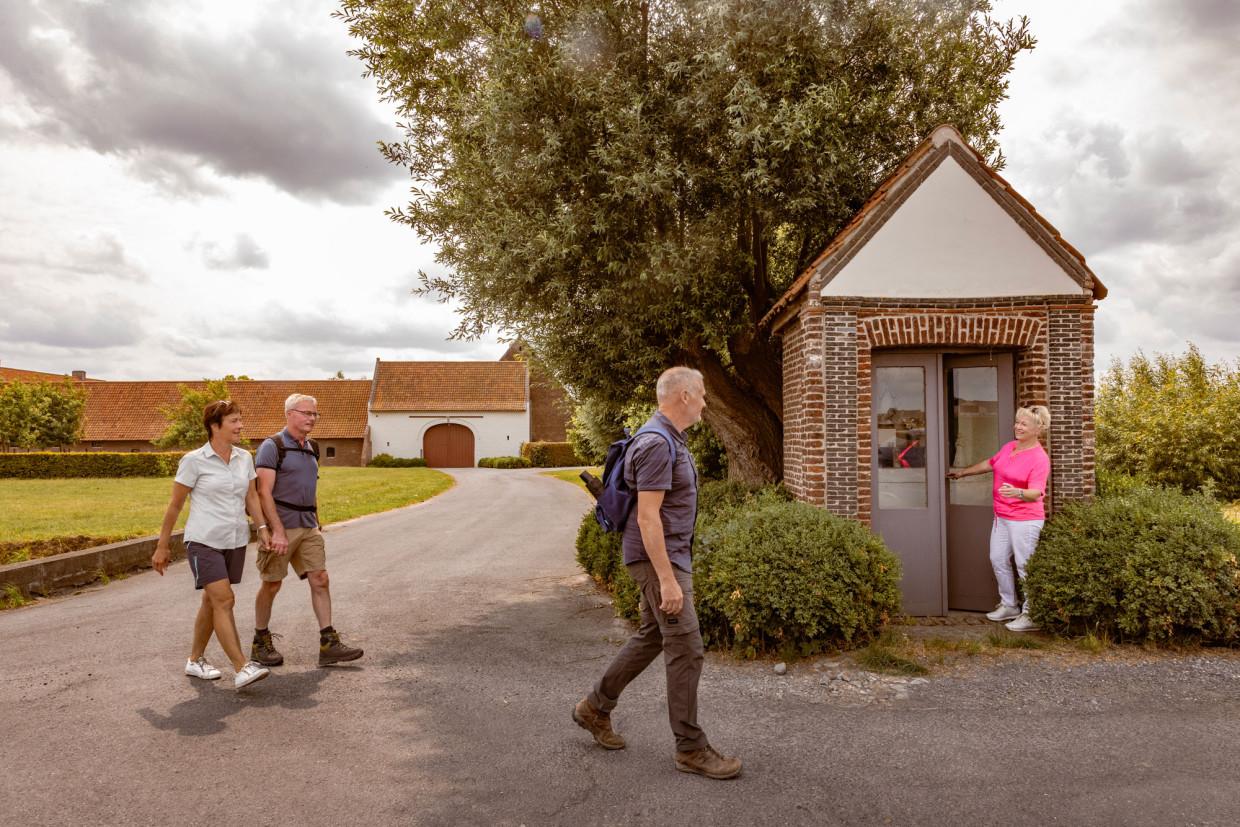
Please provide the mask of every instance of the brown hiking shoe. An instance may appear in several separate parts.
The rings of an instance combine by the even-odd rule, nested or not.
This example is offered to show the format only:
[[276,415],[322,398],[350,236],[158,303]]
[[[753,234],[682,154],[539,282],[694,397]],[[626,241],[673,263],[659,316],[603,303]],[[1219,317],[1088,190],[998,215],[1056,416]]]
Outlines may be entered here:
[[283,655],[274,648],[273,637],[281,637],[268,631],[264,633],[255,632],[250,655],[250,659],[266,667],[281,666],[284,661]]
[[594,708],[587,699],[583,699],[574,707],[572,718],[578,725],[590,732],[596,742],[605,749],[616,750],[624,748],[626,744],[623,738],[613,731],[609,715]]
[[742,769],[742,763],[738,758],[721,756],[713,747],[708,746],[702,749],[686,752],[677,752],[675,758],[677,769],[683,772],[699,774],[714,779],[728,779],[740,776]]
[[333,631],[321,636],[320,651],[318,665],[323,666],[356,660],[364,655],[362,648],[348,647],[340,639],[339,633]]

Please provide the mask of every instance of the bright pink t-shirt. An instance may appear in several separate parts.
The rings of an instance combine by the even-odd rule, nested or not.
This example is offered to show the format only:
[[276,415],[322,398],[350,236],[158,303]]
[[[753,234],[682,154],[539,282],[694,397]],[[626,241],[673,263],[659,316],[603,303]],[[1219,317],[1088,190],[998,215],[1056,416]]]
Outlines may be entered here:
[[[1017,445],[1016,440],[1003,445],[989,461],[993,469],[993,484],[992,491],[995,515],[1004,519],[1020,521],[1045,519],[1043,500],[1050,471],[1050,460],[1040,443],[1014,454],[1013,450]],[[1020,489],[1035,489],[1043,493],[1037,500],[1031,502],[1018,498],[1002,497],[998,491],[1003,483],[1009,483]]]

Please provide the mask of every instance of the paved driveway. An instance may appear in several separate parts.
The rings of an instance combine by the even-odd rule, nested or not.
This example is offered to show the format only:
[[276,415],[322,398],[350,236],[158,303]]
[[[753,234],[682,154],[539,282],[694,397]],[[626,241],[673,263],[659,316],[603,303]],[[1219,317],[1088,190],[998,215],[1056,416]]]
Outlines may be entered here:
[[[573,539],[588,498],[576,488],[530,471],[454,470],[459,485],[428,503],[334,527],[327,534],[338,629],[368,650],[357,666],[315,669],[316,630],[303,584],[287,581],[272,621],[288,661],[272,678],[241,693],[181,676],[196,598],[183,562],[162,579],[149,572],[84,593],[0,614],[0,821],[6,824],[1005,824],[1240,824],[1240,663],[1227,653],[1126,663],[1097,660],[1073,667],[1014,659],[969,677],[938,678],[886,700],[863,703],[861,696],[830,691],[823,673],[804,663],[778,678],[767,664],[741,664],[711,656],[701,691],[702,722],[719,747],[743,756],[747,773],[735,782],[714,782],[673,771],[660,669],[653,668],[630,688],[615,718],[630,748],[603,753],[569,719],[569,709],[614,652],[622,635],[603,600],[585,583],[573,561]],[[250,570],[239,589],[238,622],[249,628],[256,578]]]

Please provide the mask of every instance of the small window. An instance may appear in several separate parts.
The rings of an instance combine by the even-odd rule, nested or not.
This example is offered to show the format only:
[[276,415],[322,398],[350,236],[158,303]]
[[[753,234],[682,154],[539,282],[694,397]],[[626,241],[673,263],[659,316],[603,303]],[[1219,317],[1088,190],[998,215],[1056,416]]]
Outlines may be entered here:
[[328,446],[326,449],[326,458],[335,458],[336,454],[335,447],[333,446]]

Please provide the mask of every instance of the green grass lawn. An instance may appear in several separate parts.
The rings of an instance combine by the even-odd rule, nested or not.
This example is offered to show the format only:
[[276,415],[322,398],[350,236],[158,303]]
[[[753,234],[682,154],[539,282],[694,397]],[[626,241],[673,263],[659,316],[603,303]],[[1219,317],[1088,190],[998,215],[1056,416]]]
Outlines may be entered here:
[[[584,490],[585,486],[579,475],[582,469],[574,468],[542,472],[542,476],[547,476],[562,480],[576,485]],[[585,469],[597,476],[600,476],[602,472],[601,466],[596,466]]]
[[[35,480],[0,479],[0,547],[17,543],[69,537],[92,537],[106,541],[157,534],[170,497],[172,478],[112,478]],[[446,490],[454,483],[449,475],[428,468],[397,468],[323,467],[319,487],[320,516],[324,525],[420,502]],[[183,511],[179,525],[183,525],[189,507]]]

